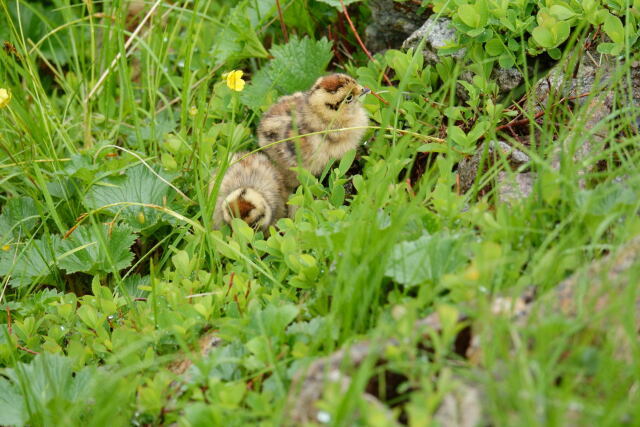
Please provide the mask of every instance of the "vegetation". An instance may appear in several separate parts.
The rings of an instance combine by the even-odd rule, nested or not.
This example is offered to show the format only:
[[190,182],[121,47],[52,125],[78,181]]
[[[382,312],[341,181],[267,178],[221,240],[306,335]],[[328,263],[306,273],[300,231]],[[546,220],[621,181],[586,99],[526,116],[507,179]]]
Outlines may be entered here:
[[[368,59],[345,18],[343,6],[361,35],[371,16],[368,1],[252,0],[206,0],[138,3],[7,0],[0,5],[0,215],[0,425],[162,425],[282,425],[297,397],[291,380],[312,362],[365,340],[385,347],[357,367],[343,366],[354,380],[344,389],[328,383],[317,406],[324,414],[313,422],[335,425],[392,425],[428,425],[446,395],[464,379],[482,387],[484,422],[497,425],[634,425],[640,417],[640,351],[637,338],[637,280],[598,311],[580,305],[575,315],[532,316],[523,324],[490,309],[496,295],[520,296],[533,286],[538,295],[553,291],[559,282],[640,234],[640,160],[638,132],[640,106],[630,101],[632,67],[638,56],[639,1],[483,0],[421,1],[425,18],[431,13],[451,18],[460,38],[442,50],[439,64],[426,64],[420,49],[404,51],[392,49]],[[300,169],[301,185],[289,202],[300,207],[293,219],[282,219],[268,238],[236,219],[231,229],[212,230],[213,195],[234,151],[256,149],[255,129],[263,112],[281,95],[308,88],[317,77],[334,70],[346,72],[377,94],[364,100],[372,120],[361,152],[347,155],[317,178]],[[551,91],[542,108],[536,103],[534,85],[553,61],[574,64],[593,42],[606,60],[617,64],[608,84],[615,109],[594,130],[586,118],[603,91],[594,90],[573,98]],[[527,154],[531,160],[518,171],[509,170],[504,159],[481,169],[469,192],[460,191],[458,165],[492,140],[503,140]],[[506,202],[496,182],[526,170],[535,178],[531,195]],[[497,66],[518,68],[525,77],[521,87],[502,95],[491,75]],[[458,332],[471,323],[480,348],[474,358],[455,353]],[[416,321],[437,312],[442,330],[417,333]],[[378,406],[363,396],[371,378],[376,378]],[[198,342],[202,336],[215,336],[215,344],[202,356]],[[388,392],[383,385],[388,371],[403,379]],[[593,148],[576,162],[574,154],[588,141]],[[460,47],[467,48],[463,61],[449,56]],[[472,71],[472,80],[462,80],[461,71]]]

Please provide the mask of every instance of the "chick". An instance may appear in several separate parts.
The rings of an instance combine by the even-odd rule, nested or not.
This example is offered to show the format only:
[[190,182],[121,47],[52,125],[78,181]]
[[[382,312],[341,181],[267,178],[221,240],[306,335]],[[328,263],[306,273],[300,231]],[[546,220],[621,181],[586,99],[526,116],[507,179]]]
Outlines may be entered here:
[[[240,152],[233,155],[230,166],[223,177],[217,197],[213,219],[215,228],[219,228],[223,222],[230,223],[233,217],[238,217],[254,228],[260,228],[266,233],[270,225],[275,224],[277,220],[285,216],[287,212],[285,204],[289,193],[285,187],[281,173],[264,153],[254,153],[244,158],[247,152]],[[212,192],[213,182],[208,190]]]
[[[358,146],[365,131],[363,127],[368,124],[368,117],[360,98],[370,90],[361,86],[350,76],[343,74],[333,74],[318,79],[308,91],[281,97],[276,104],[269,109],[260,122],[257,133],[259,144],[273,161],[280,167],[287,187],[293,190],[298,184],[296,173],[289,169],[298,165],[298,154],[301,161],[300,165],[315,175],[319,175],[330,161],[342,158],[347,151]],[[295,136],[335,129],[336,131],[304,136],[276,144],[272,143]],[[351,127],[360,127],[352,130],[336,130]]]

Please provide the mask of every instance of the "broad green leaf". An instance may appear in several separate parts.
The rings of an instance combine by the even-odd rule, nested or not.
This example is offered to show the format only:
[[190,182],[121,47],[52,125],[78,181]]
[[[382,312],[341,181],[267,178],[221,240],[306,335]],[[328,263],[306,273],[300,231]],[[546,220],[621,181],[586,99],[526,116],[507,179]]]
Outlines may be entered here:
[[32,231],[36,225],[39,218],[34,199],[27,197],[21,197],[19,198],[13,198],[9,199],[2,209],[2,214],[0,214],[0,245],[4,245],[14,238],[24,238],[28,237],[28,233]]
[[230,13],[226,21],[226,26],[217,33],[216,42],[213,47],[212,54],[215,59],[217,64],[247,58],[265,58],[269,55],[261,42],[247,14],[247,2],[240,2]]
[[543,26],[538,26],[532,30],[532,35],[534,39],[541,47],[546,48],[551,48],[555,46],[555,38],[553,34],[547,27]]
[[292,304],[280,304],[272,303],[265,308],[254,313],[251,322],[252,326],[257,333],[267,333],[267,336],[276,337],[284,333],[286,328],[297,316],[299,312],[299,308]]
[[44,419],[49,419],[52,423],[54,414],[62,408],[74,405],[88,405],[89,393],[95,372],[95,368],[85,368],[77,373],[72,370],[72,358],[44,353],[38,355],[28,364],[20,363],[14,368],[7,369],[3,372],[22,394],[31,414],[37,414]]
[[94,275],[100,273],[110,273],[114,271],[119,271],[131,265],[133,254],[130,249],[136,238],[131,228],[125,225],[116,225],[112,227],[102,224],[98,226],[86,225],[78,227],[67,239],[63,240],[59,247],[57,255],[59,262],[59,267],[65,270],[69,274],[77,272],[82,272]]
[[561,21],[552,27],[552,31],[554,35],[555,39],[555,43],[554,47],[555,47],[566,41],[570,34],[570,24],[567,22]]
[[467,138],[471,141],[475,142],[476,141],[487,132],[491,125],[490,121],[484,120],[479,120],[474,126],[472,130],[468,133]]
[[480,17],[476,10],[474,6],[469,4],[463,4],[458,9],[458,15],[464,24],[474,29],[480,27]]
[[513,55],[507,54],[505,54],[500,56],[498,60],[499,64],[502,68],[510,68],[514,66],[515,64],[515,59]]
[[[342,11],[342,6],[340,2],[340,0],[316,0],[318,1],[329,5],[341,11]],[[362,0],[343,0],[344,5],[347,6],[353,3],[355,3],[360,1]]]
[[625,41],[625,32],[624,27],[620,19],[616,16],[610,14],[604,19],[603,29],[605,33],[609,36],[614,43],[623,45]]
[[504,51],[505,49],[502,42],[499,38],[494,38],[490,40],[485,44],[485,49],[487,53],[493,56],[497,56],[501,55]]
[[309,89],[318,77],[323,74],[332,57],[331,42],[324,38],[314,41],[307,37],[301,38],[293,37],[287,44],[274,46],[269,52],[274,58],[254,75],[250,83],[242,93],[240,98],[243,104],[256,111],[274,100],[269,97],[269,93],[274,93],[278,96]]
[[624,46],[618,44],[612,43],[600,43],[597,47],[598,52],[611,55],[617,55],[621,53]]
[[338,176],[341,177],[345,175],[351,166],[355,158],[356,154],[356,150],[352,149],[345,154],[340,161],[338,168]]
[[467,136],[463,130],[458,126],[451,126],[448,130],[448,137],[455,143],[461,146],[465,146],[468,144],[469,140]]
[[[126,220],[129,225],[138,231],[152,227],[161,221],[169,221],[171,217],[154,208],[130,205],[126,203],[140,203],[165,206],[168,200],[175,192],[164,182],[144,165],[140,164],[128,169],[124,176],[112,177],[93,185],[85,196],[84,201],[85,206],[90,209],[96,209],[115,204],[119,205],[106,207],[105,211],[111,212]],[[155,171],[160,176],[168,181],[167,175]]]
[[568,8],[564,6],[560,5],[552,5],[549,10],[551,14],[555,17],[560,20],[566,20],[576,16],[576,13]]
[[191,261],[190,263],[189,255],[186,251],[182,250],[178,250],[176,254],[171,257],[172,262],[177,272],[180,277],[189,277],[192,272]]
[[11,425],[20,426],[25,425],[28,420],[28,415],[24,406],[24,400],[18,388],[4,378],[0,376],[0,425]]
[[11,275],[10,284],[15,287],[27,286],[34,283],[44,283],[51,277],[52,273],[56,271],[55,267],[56,261],[55,255],[61,242],[59,236],[55,235],[50,239],[34,240],[27,243],[27,247],[20,245],[11,245],[10,251],[0,251],[0,277]]
[[102,323],[106,320],[106,316],[99,312],[94,308],[86,304],[77,309],[77,314],[80,319],[90,328],[95,330],[101,327]]
[[270,63],[269,72],[270,78],[275,84],[275,88],[282,94],[286,94],[301,90],[306,90],[310,88],[317,78],[323,74],[333,55],[332,50],[332,43],[325,38],[315,41],[307,37],[301,38],[294,37],[287,44],[274,46],[270,52],[274,58]]
[[436,282],[445,274],[454,272],[466,262],[468,258],[463,249],[463,245],[466,239],[458,235],[451,235],[445,232],[432,235],[425,235],[414,241],[407,241],[398,243],[394,247],[386,268],[386,275],[403,285],[414,286],[426,282]]

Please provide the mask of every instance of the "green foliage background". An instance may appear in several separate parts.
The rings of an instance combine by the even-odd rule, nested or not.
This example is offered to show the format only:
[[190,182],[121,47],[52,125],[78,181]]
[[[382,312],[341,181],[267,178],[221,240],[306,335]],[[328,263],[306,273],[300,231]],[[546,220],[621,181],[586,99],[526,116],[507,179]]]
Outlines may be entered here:
[[[632,67],[637,60],[639,1],[481,0],[416,1],[425,13],[451,18],[460,38],[442,50],[439,64],[426,64],[420,52],[390,49],[370,59],[361,51],[341,12],[341,1],[282,0],[282,26],[275,0],[147,2],[138,12],[125,1],[86,2],[9,0],[0,4],[0,87],[11,90],[12,100],[0,112],[0,425],[167,425],[283,425],[298,395],[292,379],[312,362],[364,340],[382,347],[359,367],[341,367],[354,379],[346,390],[325,384],[318,406],[334,425],[429,425],[444,397],[464,379],[483,387],[484,422],[497,425],[632,425],[640,416],[636,297],[638,280],[597,314],[582,306],[575,315],[533,316],[522,325],[490,310],[496,295],[519,295],[532,286],[541,295],[640,233],[639,106],[630,102]],[[378,94],[364,100],[373,122],[360,153],[350,153],[317,178],[300,170],[301,185],[289,202],[300,207],[294,218],[281,220],[268,238],[239,221],[221,230],[211,230],[214,194],[233,151],[257,149],[254,132],[263,112],[281,95],[304,89],[329,71],[347,72]],[[552,92],[545,106],[535,104],[534,84],[555,60],[570,67],[593,41],[601,60],[617,63],[616,74],[607,82],[616,107],[597,130],[603,137],[581,162],[572,161],[574,152],[594,135],[583,119],[599,91],[587,94],[581,103]],[[502,160],[483,169],[466,195],[457,190],[457,166],[489,140],[506,140],[532,158],[524,170],[536,174],[531,196],[506,204],[494,183],[500,173],[515,177]],[[456,354],[455,343],[462,315],[472,324],[483,354],[474,359]],[[518,68],[525,78],[513,93],[501,95],[491,73],[497,66]],[[371,18],[369,1],[344,1],[360,35]],[[223,73],[243,69],[248,84],[241,93],[227,88]],[[417,331],[416,322],[436,312],[441,318],[441,331]],[[526,129],[513,136],[500,127],[526,117]],[[198,339],[214,335],[218,341],[205,356],[199,352]],[[363,396],[374,378],[381,407]],[[387,391],[383,384],[390,372],[403,379]],[[556,168],[559,141],[571,142]],[[457,62],[449,55],[463,46],[466,56]],[[181,360],[191,363],[183,373],[175,369]],[[461,71],[472,71],[472,81],[462,80]],[[456,95],[458,85],[466,91],[466,100]],[[137,26],[150,9],[147,24]],[[590,287],[586,279],[576,294]]]

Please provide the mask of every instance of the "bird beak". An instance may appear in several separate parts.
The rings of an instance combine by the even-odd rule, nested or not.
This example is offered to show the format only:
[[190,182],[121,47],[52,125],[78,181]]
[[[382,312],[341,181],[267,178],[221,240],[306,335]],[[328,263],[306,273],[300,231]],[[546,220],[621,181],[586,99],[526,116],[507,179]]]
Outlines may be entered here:
[[361,92],[360,96],[363,96],[371,92],[371,90],[369,88],[365,87],[364,86]]

